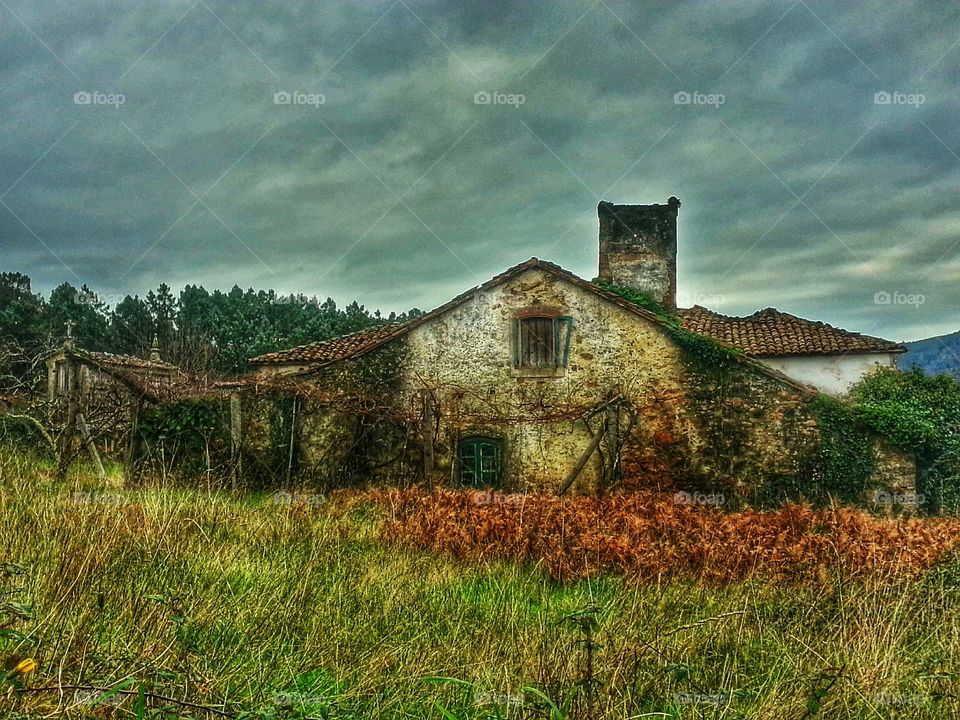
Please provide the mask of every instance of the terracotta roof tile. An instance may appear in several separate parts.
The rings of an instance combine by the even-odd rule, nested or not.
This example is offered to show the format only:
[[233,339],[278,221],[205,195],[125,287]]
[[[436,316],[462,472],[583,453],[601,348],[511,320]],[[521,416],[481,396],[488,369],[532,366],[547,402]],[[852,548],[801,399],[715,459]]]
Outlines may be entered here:
[[185,372],[176,366],[162,361],[152,361],[127,355],[91,351],[73,347],[64,350],[71,356],[81,361],[95,366],[101,371],[116,379],[133,391],[153,402],[173,401],[193,396],[202,390],[201,379]]
[[345,358],[355,354],[364,352],[388,337],[401,331],[407,323],[393,323],[369,328],[328,340],[311,343],[283,351],[269,353],[250,359],[251,363],[256,365],[305,364],[323,363]]
[[656,321],[656,316],[640,308],[631,305],[624,300],[603,290],[555,264],[533,257],[506,270],[478,286],[471,288],[431,311],[405,322],[377,326],[329,340],[312,343],[288,350],[265,354],[249,359],[252,365],[311,364],[314,369],[364,353],[427,322],[483,292],[529,269],[538,268],[564,278],[648,317]]
[[837,328],[825,323],[807,320],[772,308],[767,308],[745,317],[726,316],[698,306],[688,309],[676,311],[687,329],[710,337],[738,349],[751,357],[766,357],[796,355],[814,355],[879,352],[903,352],[904,348],[896,343],[879,338],[860,334]]

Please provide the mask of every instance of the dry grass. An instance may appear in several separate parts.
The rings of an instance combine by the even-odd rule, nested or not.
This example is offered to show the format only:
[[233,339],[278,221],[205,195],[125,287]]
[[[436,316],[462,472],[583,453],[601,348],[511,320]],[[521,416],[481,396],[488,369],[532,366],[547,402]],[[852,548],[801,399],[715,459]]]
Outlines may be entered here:
[[[643,559],[600,575],[601,555],[571,556],[555,569],[542,556],[528,507],[524,513],[527,553],[478,550],[478,533],[495,545],[515,536],[477,527],[484,517],[517,512],[444,494],[437,502],[437,532],[462,538],[462,558],[381,541],[431,509],[423,496],[386,494],[340,496],[325,504],[277,504],[270,499],[162,488],[75,495],[94,486],[81,471],[64,486],[53,485],[46,464],[0,454],[0,563],[18,563],[24,573],[0,579],[0,587],[34,612],[9,626],[24,634],[0,639],[2,657],[34,657],[39,667],[28,679],[31,686],[123,683],[250,718],[439,718],[552,717],[531,686],[557,701],[575,692],[567,717],[586,718],[585,693],[575,691],[584,675],[582,633],[564,618],[589,605],[596,605],[595,717],[748,718],[947,718],[959,716],[957,669],[960,665],[960,566],[945,561],[916,574],[941,554],[946,525],[869,525],[869,536],[854,517],[839,513],[832,533],[807,533],[821,521],[801,507],[741,543],[772,543],[812,536],[805,553],[853,542],[849,532],[898,547],[870,548],[788,587],[759,572],[746,580],[717,584],[692,581],[702,567],[748,567],[735,547],[724,562],[722,546],[702,551],[684,572],[638,583],[625,578]],[[635,540],[658,526],[635,526],[586,501],[551,503],[541,507],[540,524],[577,515],[585,524],[575,531],[565,524],[561,547],[588,547],[618,556],[597,538],[615,531]],[[92,706],[89,697],[70,693],[17,694],[0,698],[0,717],[133,717],[133,698]],[[673,528],[658,548],[666,553],[671,540],[694,552],[697,533],[715,532],[716,544],[748,530],[746,516],[720,521],[721,531],[696,512],[672,513]],[[875,558],[914,570],[908,574],[861,574],[848,565],[858,558]],[[761,564],[772,569],[787,562],[773,551]],[[522,698],[524,708],[477,703]],[[447,676],[472,685],[426,682],[428,676]],[[204,717],[203,713],[182,708],[164,717]],[[552,574],[591,577],[558,581]],[[638,511],[653,508],[637,497]],[[519,564],[500,555],[530,559]]]

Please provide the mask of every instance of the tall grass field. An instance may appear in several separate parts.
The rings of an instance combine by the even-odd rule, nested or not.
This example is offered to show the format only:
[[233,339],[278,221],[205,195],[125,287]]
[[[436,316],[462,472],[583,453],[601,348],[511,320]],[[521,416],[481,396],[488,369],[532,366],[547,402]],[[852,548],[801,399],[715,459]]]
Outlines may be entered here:
[[27,453],[3,450],[0,467],[0,718],[583,718],[960,718],[960,565],[956,558],[957,525],[947,520],[876,519],[853,510],[816,511],[800,506],[780,511],[726,514],[712,508],[678,507],[667,498],[517,499],[452,492],[376,491],[316,495],[306,491],[248,494],[194,490],[187,484],[123,489],[117,472],[103,485],[81,467],[56,484],[52,465]]

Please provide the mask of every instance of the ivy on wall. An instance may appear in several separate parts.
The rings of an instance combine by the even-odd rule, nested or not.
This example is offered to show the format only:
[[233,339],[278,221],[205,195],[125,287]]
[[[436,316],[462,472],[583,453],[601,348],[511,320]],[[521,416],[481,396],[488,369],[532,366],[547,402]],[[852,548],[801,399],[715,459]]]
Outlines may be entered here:
[[[787,499],[804,498],[817,505],[827,504],[833,498],[852,503],[862,503],[866,485],[876,468],[875,437],[872,431],[882,431],[883,422],[869,422],[856,406],[825,396],[819,396],[812,404],[811,409],[818,422],[819,442],[807,456],[799,459],[796,473],[768,478],[755,478],[757,485],[749,495],[751,501],[761,505],[775,504]],[[656,315],[663,323],[670,337],[693,358],[699,361],[700,369],[713,379],[710,392],[723,392],[730,379],[723,371],[745,355],[738,350],[683,328],[680,319],[643,293],[602,280],[594,280],[596,285]],[[714,438],[720,457],[736,457],[738,453],[729,435],[735,424],[725,424],[722,440]],[[930,426],[915,422],[914,432],[929,433]],[[917,436],[904,437],[907,447],[918,440]]]
[[917,492],[924,498],[924,509],[930,512],[960,512],[960,382],[948,375],[927,376],[919,369],[903,372],[890,368],[882,368],[859,382],[850,392],[859,415],[868,426],[885,436],[894,447],[914,453],[918,466]]
[[830,497],[854,504],[862,502],[867,484],[876,469],[875,438],[858,414],[855,407],[830,396],[820,395],[812,403],[820,434],[820,441],[814,457],[815,470],[810,477],[812,486],[808,491],[813,500],[824,502]]
[[683,327],[680,318],[663,307],[647,295],[631,288],[617,285],[601,279],[597,279],[592,282],[602,289],[618,296],[630,303],[654,314],[663,324],[667,333],[683,350],[696,359],[710,366],[722,366],[745,356],[738,349],[725,345],[709,337],[690,331]]

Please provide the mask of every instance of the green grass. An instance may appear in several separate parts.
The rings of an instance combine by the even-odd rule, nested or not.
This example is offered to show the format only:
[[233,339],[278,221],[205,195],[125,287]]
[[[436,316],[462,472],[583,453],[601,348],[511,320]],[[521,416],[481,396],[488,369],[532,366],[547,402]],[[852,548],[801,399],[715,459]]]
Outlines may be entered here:
[[[583,632],[567,616],[595,605],[595,718],[947,718],[960,716],[960,564],[945,565],[916,582],[867,586],[831,579],[820,584],[788,589],[758,581],[708,588],[686,583],[638,586],[614,577],[562,584],[535,568],[503,563],[468,565],[447,557],[384,546],[377,538],[377,511],[340,502],[302,508],[274,504],[270,497],[208,493],[173,487],[74,495],[97,489],[93,477],[79,468],[59,487],[48,462],[0,451],[0,563],[16,563],[24,572],[0,579],[0,589],[23,591],[5,599],[31,606],[33,615],[7,627],[25,635],[0,638],[2,658],[34,657],[39,668],[26,678],[28,687],[75,685],[122,686],[132,693],[94,705],[87,695],[21,692],[0,697],[0,717],[135,717],[138,688],[250,718],[585,718],[587,713]],[[163,717],[206,717],[204,712],[181,707]],[[0,609],[0,627],[13,615]],[[115,469],[108,482],[120,486]]]

